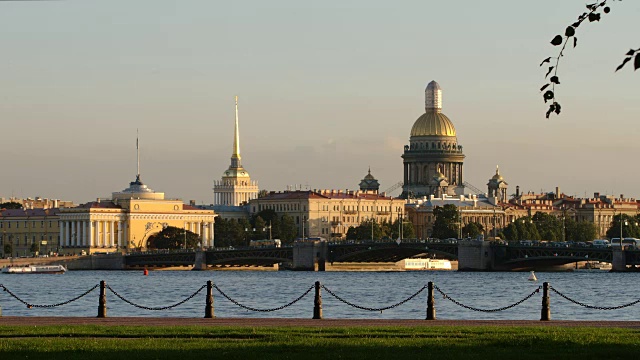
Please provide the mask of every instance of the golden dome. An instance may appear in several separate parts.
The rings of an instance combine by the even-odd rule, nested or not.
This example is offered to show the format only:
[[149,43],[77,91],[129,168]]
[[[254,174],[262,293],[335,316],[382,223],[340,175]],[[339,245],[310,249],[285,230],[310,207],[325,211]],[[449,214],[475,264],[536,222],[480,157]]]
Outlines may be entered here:
[[448,117],[440,112],[436,111],[428,111],[418,118],[415,122],[411,130],[410,137],[419,136],[443,136],[456,137],[456,131],[452,123]]

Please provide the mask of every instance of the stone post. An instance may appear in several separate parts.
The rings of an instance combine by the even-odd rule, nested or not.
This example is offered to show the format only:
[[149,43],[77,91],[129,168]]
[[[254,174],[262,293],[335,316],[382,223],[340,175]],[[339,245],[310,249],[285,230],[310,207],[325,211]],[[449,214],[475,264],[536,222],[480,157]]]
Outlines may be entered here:
[[107,316],[106,299],[106,284],[104,280],[103,279],[100,283],[99,308],[98,306],[98,318],[106,318]]
[[321,286],[320,281],[316,281],[315,284],[315,291],[314,304],[313,319],[321,319],[323,318],[322,309]]
[[205,306],[205,318],[214,318],[214,304],[212,288],[213,286],[211,279],[207,283],[206,308]]
[[426,320],[436,320],[435,300],[434,299],[434,289],[433,282],[428,282],[428,292],[427,305],[427,309]]
[[544,281],[543,286],[542,308],[541,311],[541,321],[548,321],[551,319],[550,314],[550,308],[549,287],[549,283]]

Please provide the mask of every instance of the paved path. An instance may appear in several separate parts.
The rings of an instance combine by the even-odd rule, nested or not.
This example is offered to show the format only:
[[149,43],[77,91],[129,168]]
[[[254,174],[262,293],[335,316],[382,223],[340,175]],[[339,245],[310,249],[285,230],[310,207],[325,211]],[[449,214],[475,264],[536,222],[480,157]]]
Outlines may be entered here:
[[167,318],[145,317],[118,317],[98,318],[76,317],[20,317],[9,316],[0,318],[0,326],[7,325],[30,326],[61,325],[103,325],[107,326],[126,325],[161,326],[224,326],[261,327],[279,326],[286,327],[292,326],[307,327],[366,327],[389,326],[407,326],[411,327],[424,326],[525,326],[546,327],[550,326],[561,327],[595,327],[640,328],[640,321],[565,321],[505,320],[440,320],[430,321],[413,319],[409,320],[350,319],[326,319],[320,320],[280,318],[217,318],[213,319],[195,318]]

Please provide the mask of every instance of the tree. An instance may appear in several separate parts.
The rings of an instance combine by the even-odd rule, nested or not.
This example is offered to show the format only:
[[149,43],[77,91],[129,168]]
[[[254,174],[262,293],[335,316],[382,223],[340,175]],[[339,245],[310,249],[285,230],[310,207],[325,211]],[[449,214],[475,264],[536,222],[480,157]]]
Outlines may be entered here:
[[188,230],[181,228],[170,226],[168,226],[158,233],[150,236],[147,241],[147,249],[181,249],[185,247],[189,249],[196,249],[201,241],[200,237],[196,234]]
[[13,248],[12,244],[10,243],[5,243],[3,247],[3,253],[5,257],[9,257],[12,256]]
[[433,210],[435,217],[432,236],[439,239],[454,238],[458,238],[459,220],[459,216],[456,205],[448,204],[442,207],[436,206]]
[[580,221],[576,222],[573,218],[567,218],[565,221],[565,226],[567,239],[576,242],[586,242],[591,241],[595,239],[597,235],[597,230],[595,224],[591,222],[585,221]]
[[390,226],[387,222],[386,229],[383,226],[384,223],[379,223],[374,219],[369,219],[361,222],[359,226],[355,227],[350,227],[347,232],[347,240],[362,240],[381,239],[386,236],[387,237],[391,234],[390,230]]
[[476,238],[480,235],[484,233],[484,228],[482,224],[475,222],[471,222],[467,224],[462,228],[462,233],[463,237]]
[[294,220],[291,216],[287,214],[283,214],[280,219],[280,222],[278,228],[278,235],[281,240],[284,244],[292,244],[298,233],[296,224]]
[[536,212],[532,219],[536,226],[536,228],[539,234],[539,238],[543,240],[554,241],[564,241],[563,234],[563,225],[561,220],[554,216],[546,213],[540,212]]
[[[555,46],[562,45],[561,49],[556,57],[548,57],[541,62],[540,67],[547,63],[551,64],[551,60],[555,60],[555,65],[549,66],[544,79],[548,78],[549,80],[540,90],[543,94],[544,103],[551,102],[545,118],[549,118],[552,113],[560,114],[561,107],[556,98],[555,86],[560,84],[559,78],[557,73],[560,61],[564,54],[567,44],[572,40],[574,49],[577,45],[576,29],[586,20],[593,22],[600,21],[601,15],[600,10],[606,14],[610,13],[610,8],[607,3],[609,0],[602,1],[586,5],[587,11],[583,13],[579,16],[577,21],[568,26],[565,30],[564,36],[558,34],[551,40],[551,44]],[[634,63],[634,70],[640,69],[640,48],[628,50],[621,64],[617,67],[615,71],[622,69],[632,58],[635,58]],[[548,77],[553,71],[553,76]]]
[[39,242],[35,241],[31,244],[30,248],[30,252],[34,254],[35,256],[40,250]]
[[22,205],[20,203],[14,202],[3,202],[5,203],[0,203],[0,209],[22,209]]
[[540,235],[536,226],[536,225],[531,217],[528,216],[517,219],[506,227],[503,232],[505,239],[512,241],[525,240],[540,240]]
[[609,239],[614,238],[620,238],[622,232],[622,237],[633,237],[635,238],[640,237],[640,229],[638,219],[638,217],[632,217],[628,215],[624,214],[618,214],[613,217],[613,221],[611,227],[607,230],[606,235]]

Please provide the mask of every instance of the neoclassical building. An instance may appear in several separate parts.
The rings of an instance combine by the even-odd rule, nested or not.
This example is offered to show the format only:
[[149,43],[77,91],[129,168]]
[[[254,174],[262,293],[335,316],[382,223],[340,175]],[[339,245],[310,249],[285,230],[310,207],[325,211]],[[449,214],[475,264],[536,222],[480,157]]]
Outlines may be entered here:
[[463,161],[465,157],[462,151],[462,146],[458,143],[454,126],[450,119],[442,113],[442,91],[437,82],[431,80],[425,91],[425,113],[416,120],[411,130],[409,145],[405,145],[403,154],[404,174],[403,190],[401,197],[406,199],[434,195],[439,198],[442,194],[450,195],[460,195],[464,194],[463,171]]
[[241,162],[238,115],[238,98],[236,95],[235,100],[235,126],[233,148],[230,167],[223,173],[221,180],[214,180],[214,206],[240,206],[247,203],[251,200],[257,198],[259,190],[257,181],[251,179],[247,170],[243,168]]

